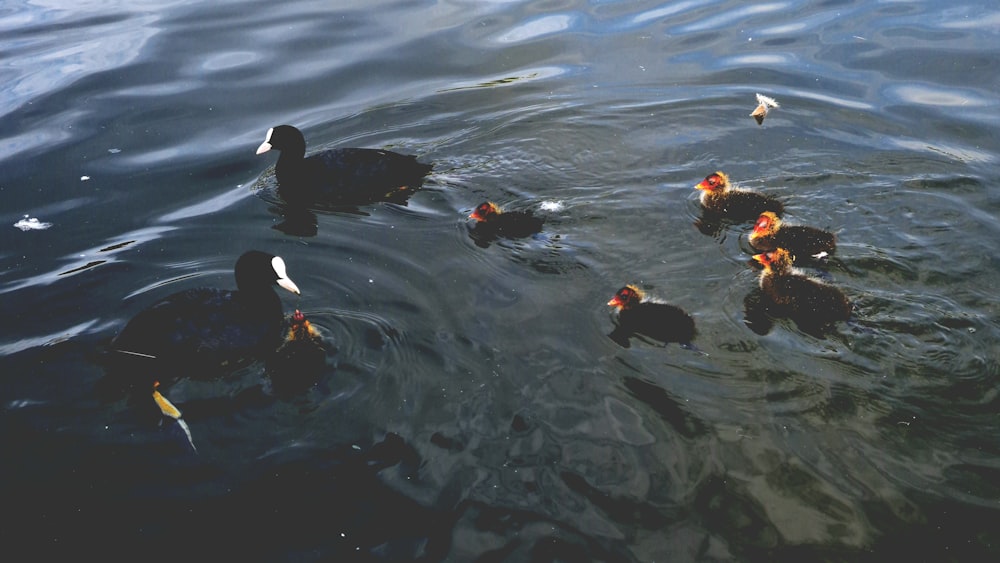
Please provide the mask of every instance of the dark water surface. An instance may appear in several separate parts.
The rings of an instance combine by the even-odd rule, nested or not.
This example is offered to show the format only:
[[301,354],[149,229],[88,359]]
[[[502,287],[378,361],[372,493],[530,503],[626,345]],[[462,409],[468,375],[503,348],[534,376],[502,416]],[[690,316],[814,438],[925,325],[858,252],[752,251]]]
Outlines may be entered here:
[[[624,2],[432,2],[8,2],[0,10],[0,300],[0,392],[3,447],[1,540],[9,553],[150,557],[269,560],[702,561],[996,560],[1000,555],[1000,299],[1000,97],[1000,14],[993,2],[738,1]],[[95,355],[137,311],[171,292],[203,285],[233,287],[231,264],[249,247],[281,254],[303,295],[281,295],[287,310],[302,309],[331,342],[327,371],[307,392],[276,394],[263,364],[210,381],[180,380],[163,391],[183,410],[199,453],[191,454],[176,427],[149,416],[149,399],[106,396]],[[855,305],[855,319],[820,339],[783,320],[761,335],[744,324],[744,298],[757,285],[743,223],[708,236],[699,231],[695,184],[715,169],[787,202],[786,219],[838,231],[839,254],[817,273],[844,290]],[[407,205],[379,204],[307,217],[304,234],[274,203],[273,155],[253,155],[267,128],[282,122],[300,126],[312,149],[349,146],[390,148],[435,164],[433,175]],[[692,313],[699,330],[692,348],[635,340],[625,349],[607,337],[615,325],[606,301],[627,282]],[[510,208],[544,209],[546,228],[537,238],[476,245],[465,217],[487,198]],[[760,127],[749,117],[758,91],[781,102]],[[24,231],[12,226],[28,216],[50,227]]]

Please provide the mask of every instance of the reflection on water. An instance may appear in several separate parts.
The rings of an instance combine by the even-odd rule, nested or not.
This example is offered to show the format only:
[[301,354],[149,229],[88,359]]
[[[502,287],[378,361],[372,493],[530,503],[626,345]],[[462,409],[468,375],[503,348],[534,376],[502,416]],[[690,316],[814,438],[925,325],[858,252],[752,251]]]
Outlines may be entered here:
[[[17,459],[0,470],[11,523],[4,538],[42,549],[175,545],[180,537],[255,559],[495,560],[847,560],[896,557],[950,561],[997,559],[997,365],[998,201],[995,9],[988,3],[719,2],[395,2],[334,7],[317,2],[13,4],[0,12],[0,31],[6,39],[0,114],[0,185],[7,233],[0,254],[5,323],[0,334],[4,445]],[[180,379],[168,390],[199,446],[196,456],[150,401],[104,396],[98,353],[132,315],[168,293],[196,286],[233,287],[231,261],[249,247],[281,254],[303,295],[281,297],[287,313],[300,309],[323,336],[325,360],[301,385],[284,386],[282,366],[253,364],[209,382]],[[748,223],[709,222],[701,216],[693,184],[718,168],[784,201],[788,220],[837,232],[837,256],[813,272],[843,288],[855,307],[852,319],[817,337],[756,309],[757,271],[749,267]],[[423,188],[405,201],[342,209],[288,210],[275,194],[272,169],[252,154],[267,126],[288,121],[309,130],[313,149],[351,146],[399,150],[435,165]],[[616,328],[606,300],[626,282],[683,304],[698,326],[691,348],[633,339],[626,350],[607,337]],[[546,215],[542,234],[477,244],[468,215],[483,200]],[[760,127],[748,116],[758,91],[782,102]],[[28,216],[52,226],[23,232],[12,225]]]

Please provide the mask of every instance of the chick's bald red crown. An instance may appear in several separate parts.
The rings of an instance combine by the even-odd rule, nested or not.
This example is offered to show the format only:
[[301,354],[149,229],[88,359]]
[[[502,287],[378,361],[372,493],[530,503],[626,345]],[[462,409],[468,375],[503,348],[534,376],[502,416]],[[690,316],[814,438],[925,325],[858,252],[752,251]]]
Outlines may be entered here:
[[628,308],[638,303],[642,300],[644,294],[639,288],[634,285],[629,284],[619,290],[615,295],[608,303],[609,306],[613,306],[622,309]]
[[750,235],[751,240],[757,237],[773,234],[777,229],[780,220],[774,212],[766,211],[761,214],[756,222]]
[[709,175],[701,182],[695,186],[696,189],[710,192],[723,191],[729,187],[729,180],[727,175],[720,171],[714,173]]
[[501,212],[498,206],[492,202],[484,202],[476,207],[472,214],[469,215],[469,218],[474,219],[481,222],[486,220],[492,216],[500,214]]

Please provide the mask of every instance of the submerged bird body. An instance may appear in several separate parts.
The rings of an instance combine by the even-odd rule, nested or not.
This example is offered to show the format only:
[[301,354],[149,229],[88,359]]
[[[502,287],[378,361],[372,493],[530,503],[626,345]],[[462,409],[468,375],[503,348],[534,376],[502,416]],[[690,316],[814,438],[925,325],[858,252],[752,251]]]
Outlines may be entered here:
[[776,307],[775,313],[794,319],[800,326],[816,329],[840,321],[845,321],[849,319],[852,307],[847,298],[839,289],[798,272],[792,265],[792,257],[785,249],[779,248],[773,251],[755,255],[754,259],[762,264],[764,268],[760,275],[759,281],[762,292]]
[[531,236],[540,232],[544,223],[544,219],[535,216],[529,211],[503,211],[495,204],[491,202],[485,202],[477,206],[469,218],[477,220],[476,229],[480,234],[484,234],[508,238],[522,238]]
[[250,251],[241,256],[235,268],[238,289],[197,288],[175,293],[160,300],[134,316],[112,342],[111,347],[117,358],[131,364],[133,368],[155,378],[167,376],[185,376],[204,377],[216,375],[220,368],[274,351],[280,342],[283,317],[281,300],[272,288],[276,284],[297,294],[299,288],[286,276],[284,263],[281,258],[258,251]]
[[833,233],[812,227],[799,225],[785,225],[775,213],[767,211],[760,215],[749,237],[749,241],[752,247],[761,253],[779,248],[784,248],[794,256],[808,256],[814,258],[821,258],[834,253],[836,246],[836,238]]
[[647,299],[639,288],[633,285],[627,285],[618,291],[608,304],[619,309],[618,319],[619,325],[617,333],[626,338],[632,334],[641,334],[662,342],[690,343],[695,333],[694,319],[680,308],[669,304]]
[[703,208],[710,213],[733,220],[745,220],[756,218],[765,211],[771,211],[778,215],[783,212],[784,206],[780,201],[771,196],[737,188],[732,186],[727,175],[720,171],[709,175],[701,182],[694,187],[701,191],[700,202]]
[[352,205],[370,203],[377,201],[403,201],[421,185],[433,166],[416,161],[416,157],[379,149],[349,148],[330,149],[305,157],[306,145],[302,133],[294,126],[280,125],[269,130],[264,141],[257,150],[257,155],[273,150],[281,151],[275,170],[279,195],[290,205],[305,206],[316,203],[339,205]]
[[279,392],[298,392],[306,389],[318,380],[326,366],[327,351],[322,336],[301,311],[296,310],[289,320],[289,326],[284,337],[284,341],[267,363],[268,371],[274,389]]
[[286,343],[297,341],[311,341],[317,339],[321,339],[320,335],[310,322],[301,311],[297,310],[292,316],[290,322],[290,326],[285,338]]

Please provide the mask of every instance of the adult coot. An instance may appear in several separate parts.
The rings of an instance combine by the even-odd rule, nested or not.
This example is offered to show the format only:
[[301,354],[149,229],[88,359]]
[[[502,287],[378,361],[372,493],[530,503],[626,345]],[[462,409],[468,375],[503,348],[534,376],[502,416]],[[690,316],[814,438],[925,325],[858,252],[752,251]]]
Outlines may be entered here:
[[137,314],[112,341],[111,348],[117,364],[127,363],[131,376],[143,375],[153,380],[177,376],[210,377],[244,360],[264,357],[274,351],[282,341],[283,311],[281,301],[273,289],[275,284],[296,294],[301,292],[288,276],[283,258],[252,249],[241,256],[235,266],[237,290],[210,288],[194,288],[169,295]]
[[278,184],[278,193],[288,205],[307,206],[314,204],[357,205],[381,201],[404,202],[421,184],[433,166],[416,161],[416,157],[379,149],[347,148],[330,149],[305,157],[306,145],[302,132],[291,125],[279,125],[268,130],[264,141],[255,152],[259,155],[272,150],[280,151],[275,173]]

